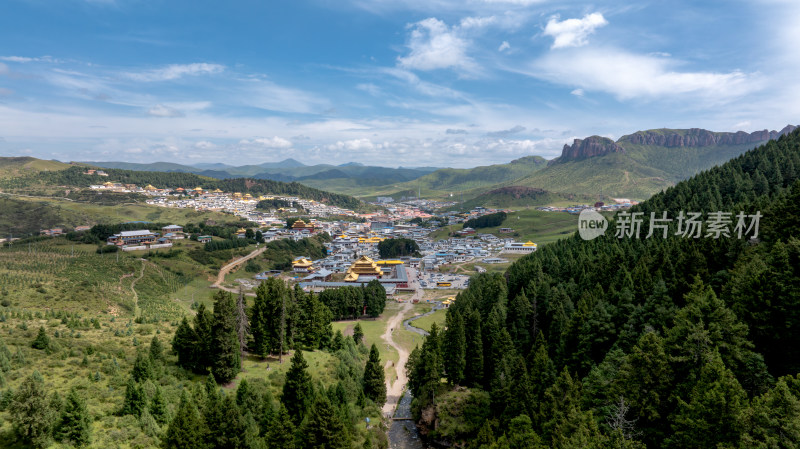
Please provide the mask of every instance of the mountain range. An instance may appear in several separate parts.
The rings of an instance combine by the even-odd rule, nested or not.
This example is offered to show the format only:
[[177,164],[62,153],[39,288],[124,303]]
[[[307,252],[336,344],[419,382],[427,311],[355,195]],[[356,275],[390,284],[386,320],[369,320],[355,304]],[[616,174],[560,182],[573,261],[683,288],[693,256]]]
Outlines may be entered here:
[[465,200],[477,199],[489,206],[534,205],[560,199],[624,197],[641,200],[702,171],[723,163],[759,145],[787,134],[798,127],[788,125],[779,131],[733,132],[714,132],[703,129],[652,129],[625,135],[615,141],[606,137],[592,136],[564,145],[560,156],[549,161],[539,156],[526,156],[507,163],[463,169],[426,167],[408,168],[392,168],[363,165],[357,162],[334,165],[327,164],[307,165],[293,159],[254,165],[234,166],[218,163],[206,163],[191,165],[163,162],[140,164],[121,162],[85,162],[99,167],[147,171],[188,172],[219,179],[246,177],[288,182],[295,181],[311,187],[368,199],[383,196],[399,197],[420,195],[426,198]]
[[[621,197],[642,200],[678,182],[738,156],[748,150],[792,132],[798,126],[788,125],[779,131],[735,132],[714,132],[702,129],[658,129],[642,131],[623,136],[615,141],[606,137],[592,136],[564,145],[561,156],[548,161],[534,157],[521,158],[512,162],[464,170],[442,169],[409,182],[389,186],[373,194],[397,196],[410,192],[421,192],[423,197],[480,198],[487,206],[540,205],[554,197],[543,194],[540,190],[561,196],[599,199]],[[538,189],[533,196],[542,200],[533,200],[529,194],[518,194],[527,190],[502,190],[510,187]],[[359,196],[357,191],[346,192]]]

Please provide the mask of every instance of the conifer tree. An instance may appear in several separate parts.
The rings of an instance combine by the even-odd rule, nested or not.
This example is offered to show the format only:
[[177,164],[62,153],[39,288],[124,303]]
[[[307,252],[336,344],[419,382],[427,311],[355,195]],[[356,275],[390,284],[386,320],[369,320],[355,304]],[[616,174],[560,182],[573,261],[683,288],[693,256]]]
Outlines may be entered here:
[[172,346],[173,352],[178,356],[178,365],[186,369],[193,370],[197,370],[198,362],[197,358],[200,342],[197,334],[188,322],[185,316],[176,330],[175,334],[172,341]]
[[528,370],[530,378],[532,381],[532,392],[535,403],[539,403],[543,399],[546,388],[553,383],[556,377],[556,371],[553,363],[549,356],[544,336],[540,330],[535,340],[535,345],[528,357]]
[[166,423],[168,419],[167,403],[164,397],[162,388],[157,384],[154,393],[148,408],[150,413],[156,421],[157,423],[162,425]]
[[509,449],[545,449],[546,447],[542,442],[540,437],[536,434],[533,428],[531,418],[524,414],[516,417],[509,422],[509,431],[499,439],[497,443],[497,447],[506,447]]
[[164,361],[164,351],[163,346],[161,342],[158,337],[154,335],[151,341],[149,350],[149,354],[151,362],[155,364],[159,363]]
[[481,314],[476,310],[474,310],[468,315],[469,317],[466,328],[469,332],[465,331],[466,341],[464,379],[467,386],[475,386],[480,385],[483,381],[484,375],[484,359],[483,342],[481,330]]
[[[791,390],[787,384],[787,378],[780,378],[772,389],[753,399],[752,404],[740,414],[739,420],[742,425],[742,430],[739,447],[756,447],[775,448],[791,447],[800,441],[800,399]],[[789,382],[793,382],[793,378],[788,378]]]
[[301,432],[302,448],[327,449],[345,449],[350,447],[350,437],[344,424],[326,395],[320,394],[316,399]]
[[337,351],[343,348],[344,344],[344,338],[342,333],[339,329],[335,333],[331,342],[331,348],[333,351]]
[[457,311],[448,311],[446,318],[446,323],[447,329],[444,335],[443,348],[443,354],[445,367],[445,371],[448,381],[453,385],[459,385],[464,379],[464,373],[466,361],[466,338],[463,320]]
[[133,365],[131,373],[131,378],[137,383],[146,381],[146,380],[154,378],[154,374],[150,356],[143,353],[144,352],[139,351]]
[[287,410],[294,423],[299,424],[304,418],[313,399],[314,394],[311,376],[307,371],[308,366],[303,356],[302,351],[297,350],[291,360],[291,365],[286,375],[286,379],[282,391],[281,401]]
[[246,379],[242,379],[236,391],[236,404],[241,410],[243,415],[250,414],[255,417],[260,413],[263,400]]
[[132,376],[127,382],[121,414],[123,415],[133,415],[138,418],[147,407],[147,401],[143,390],[141,386],[137,384]]
[[89,444],[91,439],[91,423],[85,402],[78,394],[74,387],[67,396],[61,412],[58,428],[56,430],[56,434],[59,441],[67,441],[78,447],[82,447]]
[[221,383],[227,383],[234,379],[240,370],[240,350],[237,329],[235,302],[229,292],[220,291],[215,296],[215,303],[213,317],[212,337],[213,347],[213,356],[212,371],[216,380]]
[[386,396],[385,373],[380,361],[380,356],[376,345],[372,344],[369,355],[369,358],[366,364],[363,379],[363,389],[365,396],[380,406],[382,406],[386,400]]
[[295,426],[285,406],[281,405],[276,413],[274,413],[266,433],[266,443],[269,448],[276,448],[295,449]]
[[211,366],[213,355],[213,337],[212,333],[213,323],[213,317],[212,312],[207,309],[202,302],[198,308],[197,313],[194,319],[194,329],[197,335],[198,343],[196,350],[197,357],[196,372],[201,373],[206,373]]
[[192,398],[183,391],[177,411],[162,439],[162,447],[166,449],[195,449],[202,446],[203,438],[203,431],[205,425]]
[[35,349],[44,350],[48,349],[50,344],[50,340],[42,325],[39,329],[37,336],[32,343],[32,347]]
[[37,447],[44,447],[50,441],[54,417],[47,401],[47,396],[44,386],[44,381],[36,370],[32,375],[26,378],[15,392],[8,409],[15,433],[24,443]]
[[701,370],[698,381],[687,398],[678,398],[678,408],[673,419],[673,433],[665,443],[665,448],[705,448],[734,443],[738,441],[737,421],[746,404],[746,394],[731,371],[726,368],[720,355],[715,352]]
[[356,323],[353,329],[353,340],[358,344],[363,343],[364,335],[364,333],[360,324],[361,323]]
[[206,441],[207,447],[214,448],[236,448],[243,447],[246,426],[246,422],[244,421],[239,409],[236,405],[234,395],[226,395],[216,401],[217,412],[211,414],[211,419],[206,419],[207,430],[206,435]]

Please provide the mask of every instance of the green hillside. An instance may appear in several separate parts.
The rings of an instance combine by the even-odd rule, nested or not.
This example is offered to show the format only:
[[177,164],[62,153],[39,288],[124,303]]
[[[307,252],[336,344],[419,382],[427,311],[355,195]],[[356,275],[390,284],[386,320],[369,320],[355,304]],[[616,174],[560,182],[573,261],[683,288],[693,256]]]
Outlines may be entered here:
[[63,190],[70,187],[86,188],[93,184],[108,181],[135,184],[141,186],[150,184],[159,188],[191,188],[198,186],[208,189],[220,189],[226,192],[237,192],[257,194],[271,194],[295,196],[318,201],[348,209],[361,209],[367,207],[364,203],[353,197],[312,188],[295,182],[288,183],[263,179],[238,178],[226,179],[216,179],[197,175],[192,173],[174,172],[136,171],[117,169],[106,169],[107,177],[84,175],[85,167],[73,166],[57,171],[44,171],[25,173],[21,176],[7,177],[0,180],[0,189],[15,193],[38,194],[46,193],[52,195],[55,190]]
[[330,188],[362,198],[373,198],[377,196],[391,196],[397,198],[408,195],[409,191],[414,193],[410,196],[415,196],[419,193],[424,198],[447,199],[472,198],[484,192],[492,186],[499,186],[503,183],[518,179],[545,167],[547,161],[539,156],[528,156],[510,162],[506,164],[498,164],[487,166],[480,166],[469,169],[456,169],[450,168],[440,169],[409,182],[396,182],[386,183],[368,188],[353,186],[338,190],[335,184]]
[[624,148],[628,157],[642,165],[664,172],[669,181],[676,182],[694,175],[714,166],[722,164],[735,157],[753,148],[759,144],[746,144],[702,147],[696,148],[667,148],[656,146],[634,144],[621,140],[618,144]]
[[0,157],[0,179],[24,176],[43,171],[55,171],[67,169],[71,165],[54,160],[43,160],[31,157]]
[[470,210],[479,206],[497,208],[522,208],[546,205],[562,202],[569,202],[573,203],[586,201],[590,199],[589,196],[580,196],[566,193],[564,194],[553,193],[542,189],[520,186],[509,186],[499,188],[485,192],[471,199],[465,201],[458,206],[462,210]]
[[209,220],[220,222],[238,221],[234,216],[217,212],[210,212],[154,206],[140,203],[101,204],[73,201],[63,198],[37,197],[23,197],[4,194],[0,194],[0,236],[36,234],[42,229],[61,227],[69,230],[81,225],[109,224],[133,221],[168,222],[181,224]]
[[541,188],[555,193],[585,195],[592,196],[596,198],[621,196],[637,199],[645,199],[664,188],[673,185],[670,174],[639,162],[626,154],[616,153],[603,156],[553,164],[528,176],[513,181],[513,185]]
[[[800,441],[800,241],[796,238],[800,229],[800,130],[671,187],[630,210],[648,216],[666,211],[673,220],[682,211],[703,211],[704,234],[715,211],[762,215],[757,239],[750,230],[739,238],[734,230],[730,236],[689,238],[676,234],[680,225],[673,221],[666,237],[641,238],[617,237],[613,231],[621,223],[622,214],[609,224],[610,231],[589,242],[575,234],[519,259],[505,274],[476,275],[446,313],[446,328],[434,333],[411,356],[409,386],[415,393],[412,411],[428,437],[457,446],[474,441],[498,441],[497,447],[514,447],[515,442],[532,442],[528,447],[589,448],[648,448],[653,449],[791,447]],[[641,234],[647,234],[647,219]]]

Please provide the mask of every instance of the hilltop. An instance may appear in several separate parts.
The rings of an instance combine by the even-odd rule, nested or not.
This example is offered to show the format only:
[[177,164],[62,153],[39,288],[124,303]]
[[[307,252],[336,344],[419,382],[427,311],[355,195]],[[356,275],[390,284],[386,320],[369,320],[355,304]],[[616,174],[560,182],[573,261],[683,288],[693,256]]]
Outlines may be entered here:
[[780,131],[735,132],[713,132],[702,129],[664,129],[641,131],[622,137],[616,141],[598,136],[575,140],[572,145],[564,145],[561,156],[549,162],[546,168],[514,182],[518,185],[543,188],[554,192],[593,195],[618,196],[644,199],[682,180],[727,161],[754,147],[792,132],[797,126],[788,125]]
[[44,160],[31,157],[0,157],[0,179],[16,177],[22,176],[43,171],[54,171],[63,170],[68,168],[72,165],[54,160]]

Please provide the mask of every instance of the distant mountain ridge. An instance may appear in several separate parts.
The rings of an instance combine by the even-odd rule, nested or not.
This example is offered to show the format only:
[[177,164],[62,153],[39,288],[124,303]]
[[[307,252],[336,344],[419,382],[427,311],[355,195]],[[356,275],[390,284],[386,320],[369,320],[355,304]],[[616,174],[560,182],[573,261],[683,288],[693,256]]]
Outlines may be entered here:
[[681,147],[704,147],[716,145],[732,145],[753,144],[776,139],[795,130],[798,126],[788,125],[780,131],[774,131],[765,130],[748,133],[743,131],[733,132],[712,132],[704,129],[694,128],[686,130],[663,129],[642,131],[621,137],[617,142],[621,144],[628,143],[636,145],[652,145],[670,148]]
[[101,168],[146,171],[192,173],[219,179],[228,179],[246,177],[285,182],[297,181],[316,188],[326,189],[330,186],[351,186],[355,188],[390,183],[411,181],[438,169],[430,167],[414,168],[395,168],[368,166],[358,162],[349,162],[337,166],[327,164],[307,165],[292,158],[288,158],[278,162],[269,162],[252,165],[235,166],[219,163],[203,163],[194,165],[188,165],[170,162],[137,163],[105,161],[82,162],[85,164]]
[[548,165],[573,160],[579,160],[615,153],[623,153],[626,151],[612,140],[608,138],[597,136],[591,136],[584,139],[575,139],[572,145],[564,145],[561,157],[549,161]]
[[575,139],[572,145],[564,145],[561,156],[550,161],[547,167],[522,178],[506,184],[541,188],[553,193],[595,195],[611,195],[645,199],[661,190],[702,171],[723,163],[757,146],[790,133],[796,129],[796,125],[788,125],[780,131],[732,132],[714,132],[699,128],[683,129],[659,129],[640,131],[622,137],[616,141],[600,136],[591,136],[584,139]]

